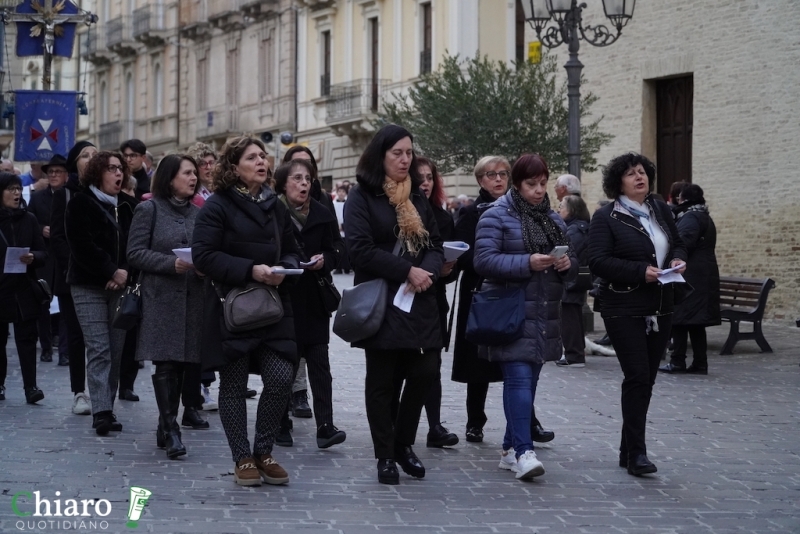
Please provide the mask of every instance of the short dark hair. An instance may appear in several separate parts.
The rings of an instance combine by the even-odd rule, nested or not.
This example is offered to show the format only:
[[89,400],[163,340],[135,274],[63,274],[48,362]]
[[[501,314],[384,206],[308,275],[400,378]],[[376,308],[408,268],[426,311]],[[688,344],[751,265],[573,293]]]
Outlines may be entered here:
[[315,158],[312,151],[308,147],[300,145],[295,145],[288,149],[283,158],[282,163],[287,163],[293,160],[293,156],[299,152],[304,152],[310,156],[310,161],[313,168],[313,172],[311,173],[312,179],[316,180],[318,177],[318,166]]
[[549,180],[549,170],[546,162],[543,157],[537,154],[524,154],[515,161],[511,171],[511,179],[514,186],[518,189],[522,182],[530,178],[534,178],[544,176]]
[[274,177],[275,181],[275,191],[279,194],[285,194],[287,181],[292,168],[296,165],[303,166],[313,178],[314,174],[314,169],[312,163],[308,160],[300,159],[285,162],[276,169]]
[[566,209],[570,217],[588,222],[590,221],[590,216],[586,202],[578,195],[572,194],[564,196],[561,202]]
[[[238,164],[242,156],[249,146],[253,145],[257,146],[266,153],[266,149],[262,141],[254,137],[246,136],[240,136],[231,139],[223,146],[217,166],[214,173],[213,183],[215,189],[220,190],[228,189],[238,182],[238,178],[235,173],[233,167]],[[268,165],[268,180],[270,174]]]
[[90,159],[86,167],[83,175],[79,179],[81,183],[84,187],[88,187],[92,185],[99,188],[102,182],[103,173],[106,172],[110,160],[113,156],[118,159],[122,167],[123,181],[130,175],[130,170],[125,159],[120,153],[108,151],[100,151]]
[[[384,126],[376,133],[360,157],[356,169],[357,180],[360,185],[373,192],[381,192],[385,179],[384,159],[387,152],[398,142],[407,137],[413,142],[413,135],[403,127],[393,124],[389,124]],[[413,185],[418,187],[421,182],[417,168],[418,167],[417,158],[412,150],[412,159],[409,169],[409,173]]]
[[436,165],[429,158],[422,156],[417,156],[417,167],[428,166],[431,170],[433,177],[433,185],[430,198],[429,200],[432,205],[436,207],[442,207],[445,201],[446,197],[444,189],[442,177],[438,172]]
[[119,152],[124,153],[125,149],[129,149],[135,153],[144,156],[147,151],[146,146],[141,140],[137,139],[131,139],[124,142],[120,145]]
[[[188,155],[182,154],[170,154],[161,159],[152,180],[151,187],[151,192],[153,197],[158,198],[169,199],[173,194],[171,183],[178,174],[183,161],[189,161],[195,169],[195,173],[198,173],[196,161]],[[198,178],[192,197],[199,187],[200,183]]]
[[643,155],[633,152],[629,152],[615,157],[603,168],[602,188],[606,196],[611,199],[617,199],[622,193],[622,179],[627,170],[639,164],[642,165],[648,177],[649,188],[651,191],[655,182],[656,172],[656,168],[653,162]]
[[680,193],[680,197],[683,202],[692,202],[694,203],[705,204],[704,193],[703,189],[699,185],[695,184],[687,184]]
[[684,181],[674,182],[671,186],[669,196],[669,200],[674,204],[678,204],[678,199],[681,195],[681,193],[689,183]]
[[5,190],[15,185],[22,187],[22,181],[20,177],[13,173],[9,172],[0,172],[0,192]]

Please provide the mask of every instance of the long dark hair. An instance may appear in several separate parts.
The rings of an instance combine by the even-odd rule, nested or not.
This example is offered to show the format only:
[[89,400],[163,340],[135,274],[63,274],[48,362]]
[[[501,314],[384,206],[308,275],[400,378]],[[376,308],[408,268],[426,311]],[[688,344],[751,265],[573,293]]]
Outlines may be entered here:
[[417,167],[425,166],[429,167],[433,176],[433,184],[429,201],[433,207],[441,208],[446,200],[446,193],[445,195],[443,180],[435,164],[429,159],[423,156],[417,156]]
[[[154,197],[168,199],[173,195],[171,184],[173,180],[177,175],[183,161],[188,161],[193,165],[196,175],[199,175],[197,167],[196,161],[188,155],[180,154],[170,154],[161,159],[157,168],[151,184],[151,192]],[[197,191],[200,186],[199,176],[192,197]]]
[[[373,192],[381,192],[385,179],[384,159],[387,152],[400,140],[407,137],[413,142],[413,135],[403,127],[393,124],[388,124],[380,129],[374,136],[361,156],[357,165],[356,172],[357,181],[363,187]],[[412,180],[412,186],[418,187],[421,181],[418,171],[417,155],[412,152],[412,159],[409,169],[409,174]]]
[[288,149],[283,158],[281,163],[287,163],[293,161],[293,157],[296,153],[300,152],[304,152],[310,156],[310,161],[313,168],[313,172],[311,174],[312,180],[316,180],[318,177],[318,168],[317,163],[312,151],[309,148],[302,145],[295,145]]

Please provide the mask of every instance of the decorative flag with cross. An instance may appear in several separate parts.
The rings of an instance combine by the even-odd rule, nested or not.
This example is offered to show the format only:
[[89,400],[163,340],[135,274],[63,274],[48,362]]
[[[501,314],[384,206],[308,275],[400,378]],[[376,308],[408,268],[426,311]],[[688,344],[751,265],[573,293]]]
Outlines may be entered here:
[[54,154],[66,155],[75,142],[77,91],[38,91],[20,90],[15,92],[16,106],[15,137],[15,161],[49,161]]
[[15,11],[18,15],[10,20],[17,22],[17,56],[33,56],[42,55],[47,42],[46,35],[49,25],[53,35],[52,48],[51,52],[54,56],[71,57],[76,29],[76,23],[85,17],[78,14],[78,8],[70,0],[26,0],[16,7]]

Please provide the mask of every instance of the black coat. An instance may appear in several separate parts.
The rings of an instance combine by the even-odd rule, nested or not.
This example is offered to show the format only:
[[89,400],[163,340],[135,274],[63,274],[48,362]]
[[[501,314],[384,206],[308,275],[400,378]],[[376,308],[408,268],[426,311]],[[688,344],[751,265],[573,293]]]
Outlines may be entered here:
[[65,220],[67,202],[82,190],[76,173],[70,175],[64,187],[54,192],[51,205],[49,254],[54,260],[54,279],[52,288],[54,295],[70,295],[69,285],[66,280],[71,252],[66,235]]
[[338,230],[337,218],[321,203],[311,199],[308,216],[302,231],[294,220],[292,225],[295,237],[301,250],[301,256],[304,262],[316,254],[323,254],[324,262],[322,269],[315,271],[306,270],[298,279],[290,291],[296,331],[303,333],[298,339],[298,344],[307,345],[328,344],[330,339],[330,313],[324,309],[320,294],[319,276],[331,281],[331,271],[338,265],[343,249],[343,242]]
[[612,202],[596,211],[590,224],[589,243],[589,263],[592,273],[602,279],[598,292],[599,309],[603,317],[624,316],[647,316],[668,314],[673,312],[673,284],[664,286],[657,282],[646,284],[645,273],[648,266],[667,268],[673,259],[687,260],[686,250],[679,235],[669,207],[663,202],[648,195],[646,201],[654,211],[657,221],[669,240],[670,248],[664,260],[665,265],[657,265],[655,248],[649,235],[637,218],[619,211],[617,202]]
[[687,268],[683,275],[687,282],[693,286],[694,290],[683,303],[675,307],[672,325],[689,326],[708,326],[720,324],[720,288],[719,271],[715,254],[716,230],[714,223],[707,211],[688,211],[679,216],[676,226],[688,252]]
[[0,322],[13,322],[32,319],[38,317],[41,311],[41,305],[36,301],[31,284],[36,281],[36,269],[43,267],[46,261],[47,255],[42,236],[35,216],[28,212],[24,208],[12,210],[5,208],[0,208],[0,260],[0,266],[5,264],[6,251],[8,247],[27,247],[34,256],[34,262],[27,267],[26,273],[4,274],[0,268]]
[[[70,249],[69,267],[67,278],[68,284],[83,285],[104,288],[118,269],[128,270],[127,255],[127,241],[135,207],[138,203],[135,199],[122,192],[117,195],[118,204],[116,207],[100,201],[90,189],[84,188],[71,199],[66,209],[65,230]],[[118,221],[115,226],[111,219]]]
[[[401,255],[393,255],[396,242],[397,214],[384,192],[368,190],[360,182],[358,187],[352,189],[345,204],[344,226],[350,260],[355,273],[354,280],[355,284],[382,277],[388,281],[388,304],[383,324],[374,336],[352,344],[356,347],[387,350],[398,349],[441,349],[442,343],[435,284],[444,262],[442,244],[434,214],[429,202],[416,186],[412,187],[410,199],[416,208],[429,235],[431,246],[421,252],[415,257],[406,252]],[[433,274],[433,284],[428,290],[416,294],[410,313],[406,313],[393,306],[392,301],[400,286],[405,281],[412,266],[419,267]]]
[[263,341],[281,357],[295,364],[297,357],[293,312],[288,286],[296,282],[295,276],[287,276],[278,288],[284,309],[284,316],[279,322],[251,331],[234,334],[225,328],[222,307],[215,285],[225,294],[234,287],[243,287],[252,280],[252,267],[261,264],[275,266],[277,249],[274,221],[278,222],[280,237],[280,256],[278,265],[288,268],[298,268],[300,259],[288,211],[275,195],[258,204],[245,199],[231,189],[217,191],[207,199],[196,219],[193,236],[192,249],[193,262],[197,269],[206,275],[201,356],[204,371],[218,369],[239,358],[250,355]]
[[[455,281],[458,277],[458,270],[456,266],[449,276],[439,278],[436,282],[436,294],[440,320],[440,326],[443,338],[443,348],[449,345],[450,337],[448,330],[448,313],[450,309],[450,305],[447,299],[447,290],[446,285]],[[452,216],[446,210],[439,206],[432,206],[442,242],[454,240],[454,222]]]
[[480,277],[476,272],[473,265],[476,230],[480,215],[495,200],[486,190],[481,189],[475,202],[461,209],[454,229],[454,240],[466,242],[471,248],[459,257],[457,268],[463,273],[460,284],[453,354],[453,366],[451,378],[455,382],[469,383],[496,382],[504,380],[499,364],[478,357],[478,346],[466,340],[465,336],[467,320],[473,293],[477,288]]
[[[45,227],[50,226],[53,197],[55,192],[49,185],[47,188],[34,192],[31,197],[27,210],[36,217],[46,249],[49,250],[50,244],[50,239],[44,237],[43,231]],[[53,289],[55,274],[55,256],[49,253],[44,267],[37,270],[37,276],[47,281],[48,285]]]
[[[580,267],[588,266],[588,243],[589,223],[585,221],[573,218],[565,222],[567,226],[567,235],[574,253],[578,260]],[[564,293],[562,299],[562,304],[576,304],[583,305],[586,301],[586,291],[574,291],[578,279],[574,279],[564,283]]]

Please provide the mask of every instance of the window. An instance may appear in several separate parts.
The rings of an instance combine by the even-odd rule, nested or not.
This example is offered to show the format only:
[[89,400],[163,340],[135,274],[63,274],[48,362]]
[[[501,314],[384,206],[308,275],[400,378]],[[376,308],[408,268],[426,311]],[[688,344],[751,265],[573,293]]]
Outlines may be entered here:
[[321,69],[320,92],[321,96],[330,96],[331,74],[331,33],[329,30],[321,32]]
[[132,73],[129,72],[126,77],[126,93],[125,116],[127,120],[127,130],[125,134],[128,139],[134,137],[133,132],[133,122],[135,118],[135,86]]
[[261,76],[260,83],[260,92],[262,96],[268,96],[272,94],[272,83],[273,77],[272,75],[274,67],[273,58],[273,39],[274,29],[268,30],[266,38],[262,39],[259,51],[260,56],[259,60]]
[[232,48],[227,52],[226,71],[226,102],[229,104],[236,104],[238,97],[238,48]]
[[522,7],[521,0],[516,0],[515,25],[515,57],[517,62],[520,63],[526,59],[525,40],[525,26],[526,22],[523,8]]
[[378,111],[379,93],[379,78],[380,74],[379,63],[379,26],[377,17],[368,19],[369,37],[369,53],[370,63],[369,68],[371,89],[370,94],[370,110],[374,111]]
[[431,72],[432,66],[432,10],[431,3],[420,4],[422,26],[421,39],[422,48],[420,54],[420,74]]
[[154,70],[154,96],[155,106],[154,112],[155,116],[159,116],[163,115],[163,72],[160,63],[156,63]]
[[100,84],[100,123],[104,124],[108,122],[109,109],[108,94],[108,90],[106,82],[103,80]]
[[196,82],[197,100],[197,110],[206,110],[208,107],[207,95],[208,79],[208,59],[205,56],[197,61],[197,78]]

